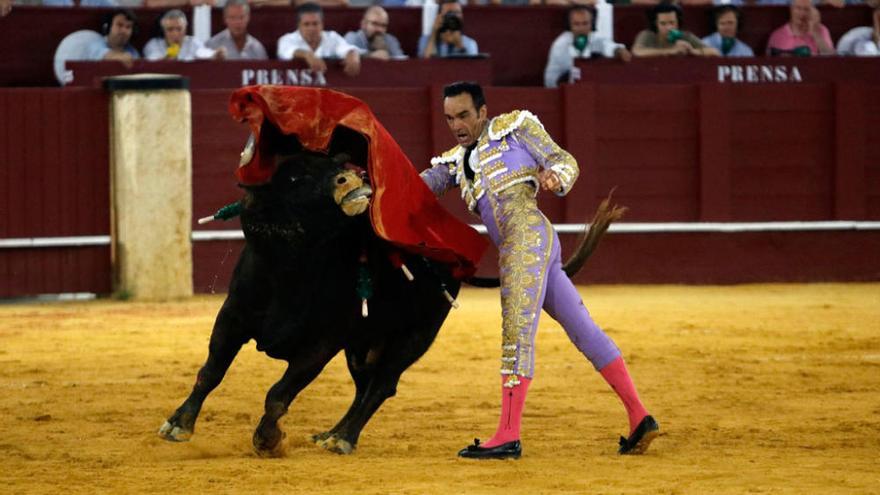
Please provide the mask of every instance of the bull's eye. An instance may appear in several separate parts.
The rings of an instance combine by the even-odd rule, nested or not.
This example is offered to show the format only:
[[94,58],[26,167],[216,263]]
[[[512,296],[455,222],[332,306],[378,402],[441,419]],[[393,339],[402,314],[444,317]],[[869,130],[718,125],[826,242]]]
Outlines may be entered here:
[[290,177],[289,179],[291,183],[295,183],[298,179],[298,177]]
[[342,185],[340,184],[345,184],[347,180],[346,179],[345,177],[339,177],[337,180],[337,184]]

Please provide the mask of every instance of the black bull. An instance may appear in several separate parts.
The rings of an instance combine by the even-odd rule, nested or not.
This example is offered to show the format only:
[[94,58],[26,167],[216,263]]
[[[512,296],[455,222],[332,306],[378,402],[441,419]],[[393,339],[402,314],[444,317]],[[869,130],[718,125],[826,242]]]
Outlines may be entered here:
[[[206,362],[199,372],[191,394],[158,431],[163,438],[174,441],[187,441],[194,432],[195,423],[205,398],[221,381],[241,347],[252,338],[256,341],[258,350],[289,363],[285,373],[267,392],[263,415],[253,435],[253,446],[260,455],[282,455],[284,434],[277,423],[298,393],[309,384],[341,349],[357,390],[349,410],[333,428],[312,438],[321,448],[346,455],[354,450],[363,427],[386,399],[395,395],[400,375],[429,349],[450,309],[444,290],[456,297],[461,283],[451,276],[449,267],[418,256],[401,253],[375,235],[366,214],[360,216],[367,204],[363,180],[358,174],[341,166],[342,160],[315,153],[300,152],[283,159],[269,184],[246,189],[241,217],[246,243],[234,271],[228,295],[215,321]],[[604,202],[574,257],[565,266],[569,274],[579,269],[610,223],[622,213],[620,209],[604,210]],[[388,259],[392,252],[400,254],[415,278],[411,281]],[[368,302],[368,317],[362,316],[362,298],[365,288],[373,293]],[[497,285],[497,279],[471,279],[477,285]]]

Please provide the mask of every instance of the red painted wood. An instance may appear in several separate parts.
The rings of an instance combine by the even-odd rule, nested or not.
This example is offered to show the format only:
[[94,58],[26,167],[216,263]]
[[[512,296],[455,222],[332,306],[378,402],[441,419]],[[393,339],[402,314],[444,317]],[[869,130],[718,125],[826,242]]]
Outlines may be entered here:
[[[870,138],[870,130],[880,127],[880,88],[866,84],[863,96],[825,84],[781,88],[771,86],[733,87],[718,93],[692,85],[596,86],[583,83],[559,91],[489,88],[487,92],[492,113],[522,107],[536,112],[560,144],[572,151],[581,163],[582,176],[572,195],[564,200],[542,195],[542,205],[556,221],[580,222],[612,185],[618,185],[617,201],[632,208],[628,221],[696,221],[707,208],[707,186],[719,196],[710,200],[724,202],[725,180],[716,160],[723,160],[724,133],[728,133],[730,170],[727,183],[730,220],[831,220],[845,201],[840,194],[864,195],[864,220],[880,219],[880,143]],[[109,234],[109,159],[107,94],[92,90],[0,89],[0,157],[12,167],[0,167],[0,238]],[[768,280],[847,277],[874,276],[875,246],[846,232],[823,233],[820,239],[794,234],[758,234],[744,242],[728,236],[742,251],[725,251],[718,235],[614,236],[627,241],[608,276],[615,281],[651,280],[716,282],[760,278],[760,272],[728,273],[730,260],[740,262],[735,271],[762,270]],[[247,131],[226,115],[227,90],[193,92],[193,216],[206,215],[241,195],[232,177]],[[50,250],[0,250],[0,298],[30,293],[69,291],[109,291],[109,248],[67,248],[57,255]],[[426,166],[428,158],[453,143],[442,117],[439,87],[358,89],[351,92],[368,102],[419,169]],[[235,241],[219,241],[207,251],[196,242],[194,278],[203,288],[231,268],[222,260]],[[718,258],[698,257],[684,268],[645,268],[637,257],[655,260],[671,249],[693,254],[697,248],[724,254]],[[464,220],[475,223],[454,190],[442,200]],[[712,114],[731,116],[727,131],[711,129]],[[839,166],[857,168],[860,155],[864,165],[862,185]],[[839,271],[825,261],[830,250],[859,260],[833,259]],[[858,134],[853,127],[865,132],[863,151],[858,153]],[[198,229],[237,228],[237,224],[220,223]],[[813,244],[802,255],[795,248],[805,239]],[[855,144],[842,149],[841,132]]]
[[[865,219],[880,220],[880,141],[877,137],[875,130],[880,129],[880,86],[866,87],[865,108],[865,121],[863,127],[867,133],[867,138],[865,149],[865,180],[866,212]],[[859,126],[858,122],[852,122],[851,127]]]
[[[0,237],[7,238],[109,234],[108,129],[107,94],[97,90],[7,89],[0,92],[0,114],[4,115],[2,147],[5,158],[0,190],[8,207],[0,211]],[[66,292],[108,292],[110,287],[109,246],[74,248],[0,249],[0,297]]]
[[724,221],[730,218],[730,161],[731,135],[729,123],[730,108],[728,88],[715,84],[700,84],[699,89],[700,99],[699,116],[700,120],[699,167],[700,182],[699,189],[700,212],[698,217],[703,221]]
[[[725,234],[718,233],[664,234],[609,234],[578,276],[574,279],[576,283],[659,283],[720,284],[774,282],[877,281],[880,277],[880,231],[847,231],[843,232],[788,232]],[[564,253],[569,253],[576,241],[576,235],[563,236]]]
[[578,162],[580,172],[578,180],[566,199],[565,221],[569,223],[584,222],[591,214],[600,194],[605,193],[599,189],[600,171],[598,164],[604,161],[598,157],[596,130],[602,121],[597,121],[596,102],[597,91],[594,85],[563,86],[561,104],[563,108],[565,146]]

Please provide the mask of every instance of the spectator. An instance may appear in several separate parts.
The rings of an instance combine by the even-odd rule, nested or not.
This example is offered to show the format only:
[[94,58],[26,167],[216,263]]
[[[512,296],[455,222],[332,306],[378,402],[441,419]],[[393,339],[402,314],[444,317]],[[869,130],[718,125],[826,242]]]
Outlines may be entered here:
[[463,56],[473,56],[479,54],[475,42],[473,44],[464,42],[466,37],[463,33],[463,21],[458,17],[453,14],[446,14],[441,22],[436,35],[429,40],[423,54],[423,58],[440,57]]
[[568,79],[573,69],[575,58],[590,58],[597,55],[609,58],[618,58],[627,62],[633,57],[626,47],[594,32],[597,15],[596,9],[592,6],[578,5],[570,8],[567,14],[567,30],[560,34],[551,45],[544,74],[544,82],[546,87],[556,87],[560,79]]
[[880,56],[880,0],[874,4],[873,17],[873,26],[866,26],[853,28],[843,35],[838,42],[837,51],[838,55],[873,56]]
[[177,8],[164,13],[160,19],[160,25],[163,37],[152,38],[144,48],[144,57],[148,60],[166,60],[189,61],[197,59],[221,59],[226,55],[222,48],[215,50],[208,48],[201,42],[191,36],[186,35],[187,19],[184,13]]
[[360,57],[358,48],[350,44],[337,32],[323,29],[323,9],[317,4],[309,2],[297,7],[297,31],[283,35],[277,42],[277,55],[280,60],[290,60],[297,58],[304,60],[314,72],[326,72],[325,58],[337,58],[342,59],[344,72],[351,77],[358,74],[360,70]]
[[[419,57],[430,58],[436,56],[444,57],[453,54],[477,55],[479,52],[477,42],[471,38],[463,34],[463,7],[457,0],[441,0],[438,14],[434,20],[431,33],[420,37],[418,48]],[[457,17],[458,23],[452,19]]]
[[134,13],[128,9],[116,9],[107,15],[101,27],[101,33],[105,36],[88,47],[87,60],[115,60],[130,68],[134,59],[140,58],[140,53],[130,44],[131,38],[135,35],[137,19]]
[[732,5],[722,5],[713,10],[713,17],[716,31],[710,35],[702,38],[703,43],[719,51],[722,56],[731,57],[754,57],[753,50],[747,45],[736,37],[741,23],[741,13],[739,9]]
[[648,23],[649,29],[641,31],[634,40],[632,54],[638,57],[677,56],[691,55],[696,56],[720,56],[719,52],[705,44],[698,38],[690,32],[680,30],[683,23],[683,14],[681,8],[671,3],[661,2],[648,11]]
[[250,9],[246,0],[229,0],[223,9],[223,16],[226,29],[218,33],[208,40],[206,46],[211,49],[225,49],[225,59],[255,59],[264,60],[268,58],[265,48],[259,40],[249,34],[247,30],[250,18]]
[[822,55],[830,55],[835,53],[833,45],[828,29],[822,24],[819,10],[812,5],[811,0],[791,0],[789,11],[790,18],[789,22],[777,29],[771,34],[766,51],[767,55],[795,55],[799,56]]
[[357,31],[350,31],[345,36],[346,42],[357,47],[363,55],[384,60],[392,58],[405,58],[398,39],[387,32],[389,24],[389,17],[386,11],[381,6],[375,5],[366,9],[361,22],[361,29]]

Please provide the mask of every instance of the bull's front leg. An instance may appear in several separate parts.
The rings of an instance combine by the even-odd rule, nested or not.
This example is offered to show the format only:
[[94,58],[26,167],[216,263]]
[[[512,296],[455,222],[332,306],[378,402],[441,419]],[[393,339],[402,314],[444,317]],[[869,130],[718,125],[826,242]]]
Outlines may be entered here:
[[264,407],[264,413],[253,435],[253,445],[258,455],[269,457],[278,457],[284,454],[285,447],[283,442],[285,435],[278,424],[279,419],[286,414],[291,403],[298,393],[316,378],[323,368],[338,351],[335,347],[319,346],[305,346],[298,355],[290,357],[288,367],[281,379],[273,385],[267,394]]
[[196,382],[189,396],[177,410],[166,420],[157,433],[166,440],[180,442],[189,440],[194,432],[195,423],[204,401],[211,391],[219,385],[232,362],[243,345],[248,339],[244,337],[236,318],[233,317],[230,311],[225,305],[216,319],[209,346],[209,354],[205,364],[198,372]]

